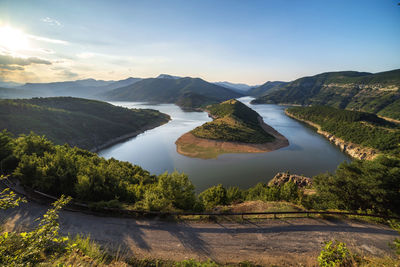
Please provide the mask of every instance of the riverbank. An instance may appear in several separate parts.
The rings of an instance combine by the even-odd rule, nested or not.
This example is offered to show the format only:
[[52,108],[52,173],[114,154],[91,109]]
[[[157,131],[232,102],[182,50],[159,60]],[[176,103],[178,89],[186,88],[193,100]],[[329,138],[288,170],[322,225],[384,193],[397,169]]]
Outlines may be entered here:
[[169,122],[171,118],[172,117],[168,116],[168,121],[160,123],[150,123],[145,126],[141,129],[112,139],[102,144],[92,148],[88,151],[96,153],[103,149],[107,148],[116,144],[126,141],[131,138],[135,137],[140,134],[165,124]]
[[270,152],[285,147],[289,145],[289,141],[282,135],[270,126],[264,123],[261,117],[258,118],[260,125],[264,131],[271,135],[275,138],[274,141],[260,144],[237,142],[231,142],[201,138],[195,136],[190,132],[186,133],[179,138],[175,143],[177,147],[177,152],[185,156],[205,159],[216,158],[221,154],[230,153],[259,153]]
[[364,147],[354,143],[348,142],[331,134],[331,133],[321,130],[321,126],[310,121],[305,120],[297,117],[285,110],[285,114],[290,117],[297,120],[305,123],[317,129],[317,133],[321,134],[326,138],[332,143],[339,147],[343,152],[347,154],[353,158],[363,160],[372,160],[376,158],[380,153],[378,150],[366,147]]

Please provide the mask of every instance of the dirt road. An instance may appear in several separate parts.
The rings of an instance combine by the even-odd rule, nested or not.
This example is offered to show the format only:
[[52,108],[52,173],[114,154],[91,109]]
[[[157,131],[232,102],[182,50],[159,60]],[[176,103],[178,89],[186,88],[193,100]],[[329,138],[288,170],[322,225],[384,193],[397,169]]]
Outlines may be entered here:
[[[332,221],[310,218],[278,220],[265,220],[254,222],[237,223],[233,222],[221,223],[179,223],[156,220],[137,220],[126,218],[100,217],[77,212],[63,211],[59,214],[62,234],[90,234],[91,238],[114,249],[119,247],[123,253],[140,257],[146,257],[179,260],[194,258],[202,260],[211,259],[218,262],[228,262],[233,263],[247,260],[261,264],[296,265],[300,263],[309,265],[314,263],[324,241],[335,239],[346,242],[353,251],[363,254],[380,256],[385,255],[393,255],[393,251],[389,248],[388,243],[393,241],[399,235],[395,231],[386,226],[349,221]],[[34,219],[42,215],[49,207],[30,202],[23,204],[18,208],[0,212],[0,218],[4,225],[5,230],[16,230],[33,226]]]

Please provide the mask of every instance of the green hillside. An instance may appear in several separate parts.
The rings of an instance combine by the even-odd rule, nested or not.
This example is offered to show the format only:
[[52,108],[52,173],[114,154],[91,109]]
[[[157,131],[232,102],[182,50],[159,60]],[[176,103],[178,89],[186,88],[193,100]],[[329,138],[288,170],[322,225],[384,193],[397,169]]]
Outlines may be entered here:
[[266,94],[274,91],[287,84],[287,82],[275,81],[272,82],[270,81],[267,82],[257,87],[251,88],[251,89],[247,91],[247,94],[254,97],[260,97]]
[[69,97],[55,97],[53,98],[41,98],[10,100],[0,100],[0,129],[6,129],[15,135],[24,134],[28,134],[32,131],[40,135],[44,135],[55,143],[60,144],[68,143],[73,146],[89,149],[99,146],[115,138],[135,132],[141,132],[148,128],[152,128],[158,125],[165,123],[169,120],[169,116],[154,110],[134,109],[130,109],[114,106],[105,102]]
[[191,133],[196,137],[209,139],[235,142],[252,143],[264,143],[273,141],[274,137],[263,130],[258,119],[260,115],[239,101],[235,100],[229,100],[219,104],[217,104],[207,107],[207,110],[214,119],[212,122],[208,122],[192,130]]
[[373,74],[360,72],[334,72],[324,73],[309,77],[304,77],[296,80],[272,92],[253,101],[253,103],[282,103],[306,105],[329,105],[337,108],[357,110],[374,113],[379,115],[396,119],[400,119],[400,69],[396,70]]
[[173,79],[155,78],[145,79],[135,83],[135,84],[110,91],[103,95],[104,99],[120,101],[140,101],[162,103],[175,103],[186,107],[197,108],[212,103],[216,103],[233,98],[240,97],[242,95],[229,89],[210,83],[198,78],[188,78]]
[[321,126],[321,130],[328,132],[347,141],[371,148],[377,149],[383,152],[395,155],[400,155],[400,127],[396,124],[380,118],[374,114],[362,112],[337,109],[332,107],[322,106],[313,106],[311,107],[294,107],[287,109],[287,112],[297,118],[315,123]]

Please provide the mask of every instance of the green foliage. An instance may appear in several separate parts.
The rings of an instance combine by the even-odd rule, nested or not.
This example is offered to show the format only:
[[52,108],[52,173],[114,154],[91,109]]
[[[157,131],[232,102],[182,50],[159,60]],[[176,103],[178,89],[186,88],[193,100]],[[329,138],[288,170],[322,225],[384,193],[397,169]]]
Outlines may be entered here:
[[109,201],[117,198],[122,201],[134,202],[142,197],[142,192],[137,188],[141,185],[151,184],[156,182],[157,178],[141,168],[132,164],[111,159],[107,160],[99,157],[95,154],[78,148],[72,148],[66,145],[62,146],[55,146],[42,137],[31,134],[28,136],[22,136],[15,140],[15,144],[14,156],[20,161],[13,173],[15,177],[19,178],[22,184],[31,188],[58,196],[62,194],[67,194],[81,200],[90,201]]
[[201,262],[191,259],[190,260],[186,260],[179,262],[178,262],[173,265],[176,267],[215,267],[222,266],[218,264],[210,260],[209,260],[206,262]]
[[373,74],[369,73],[351,72],[332,72],[319,74],[311,77],[303,77],[287,84],[280,85],[272,91],[263,96],[252,101],[252,103],[285,103],[305,105],[323,105],[346,109],[359,110],[374,113],[396,119],[400,119],[400,89],[400,70],[395,70]]
[[227,203],[227,193],[225,188],[220,184],[219,185],[211,187],[199,194],[199,198],[200,200],[203,204],[206,210],[210,210],[218,205],[226,205]]
[[240,102],[236,100],[230,100],[219,104],[217,104],[207,107],[211,115],[215,118],[212,122],[208,122],[192,130],[191,133],[197,137],[202,138],[235,142],[254,143],[264,143],[273,141],[275,138],[262,129],[258,120],[260,115],[256,112]]
[[0,209],[6,209],[15,207],[19,206],[20,203],[26,202],[25,198],[17,197],[15,193],[8,188],[6,188],[0,192]]
[[91,149],[103,144],[115,138],[140,131],[152,125],[156,126],[165,123],[169,120],[169,116],[154,110],[136,109],[130,109],[119,107],[103,102],[98,101],[68,97],[53,97],[51,98],[17,99],[13,100],[0,100],[0,129],[6,129],[15,135],[24,134],[28,134],[33,131],[40,135],[44,135],[49,139],[56,144],[63,144],[67,143],[73,146],[77,146],[82,148]]
[[141,205],[144,209],[157,211],[158,210],[169,210],[174,209],[192,210],[196,203],[196,199],[194,190],[194,186],[185,174],[181,174],[176,171],[170,174],[166,172],[160,175],[158,179],[157,183],[147,187],[144,193],[144,199],[138,204],[139,208]]
[[255,186],[250,188],[244,193],[246,196],[246,200],[252,200],[275,201],[279,201],[298,202],[302,196],[303,192],[299,189],[297,185],[292,182],[288,182],[280,186],[269,186],[263,183],[259,183]]
[[229,187],[226,192],[227,202],[227,203],[231,204],[238,203],[242,202],[244,199],[244,192],[239,187],[235,186],[233,187]]
[[13,153],[14,149],[14,144],[13,139],[11,133],[10,133],[5,130],[4,130],[0,132],[0,172],[3,173],[8,172],[9,168],[13,169],[14,166],[15,168],[15,164],[11,164],[9,163],[14,161]]
[[[396,238],[391,245],[391,247],[395,249],[396,253],[396,254],[400,255],[400,239],[398,238]],[[390,226],[394,229],[400,234],[400,222],[396,221],[390,221]]]
[[396,158],[382,156],[372,161],[354,161],[350,163],[342,163],[338,168],[335,174],[325,174],[314,177],[314,186],[317,192],[315,198],[316,208],[335,208],[354,211],[361,210],[366,211],[371,210],[376,213],[390,214],[391,212],[400,215],[400,159]]
[[40,221],[38,226],[33,231],[29,232],[15,233],[17,232],[4,232],[0,237],[0,264],[6,265],[25,264],[34,264],[42,261],[49,257],[54,257],[63,253],[70,249],[67,242],[69,238],[60,236],[59,234],[58,211],[69,202],[71,198],[62,196],[60,199],[53,203],[53,208],[49,209]]
[[334,241],[336,242],[330,241],[329,242],[325,242],[325,245],[321,251],[319,257],[318,255],[318,260],[319,266],[324,267],[330,267],[349,266],[353,266],[352,261],[352,257],[349,250],[347,248],[345,243]]
[[187,176],[183,173],[179,173],[175,171],[173,173],[169,174],[166,172],[158,177],[158,183],[157,187],[164,199],[171,202],[173,206],[179,209],[189,210],[192,209],[195,203],[196,199],[195,197],[194,186]]
[[[0,192],[0,210],[3,209],[13,208],[19,206],[20,203],[23,203],[27,201],[24,198],[18,197],[17,196],[15,193],[8,188],[6,188]],[[3,179],[7,178],[1,175],[0,178],[0,180]]]
[[328,132],[346,141],[351,142],[392,154],[400,155],[400,127],[397,125],[380,118],[373,114],[361,112],[337,109],[335,108],[323,106],[315,106],[311,107],[296,107],[290,108],[286,111],[298,118],[313,122],[321,126],[321,130]]

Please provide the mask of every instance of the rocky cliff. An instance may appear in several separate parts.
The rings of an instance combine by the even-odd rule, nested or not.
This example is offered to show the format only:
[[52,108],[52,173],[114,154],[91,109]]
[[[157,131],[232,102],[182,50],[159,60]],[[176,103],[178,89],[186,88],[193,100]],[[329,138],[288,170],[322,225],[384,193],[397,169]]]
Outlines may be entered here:
[[378,150],[366,147],[346,141],[331,134],[330,132],[322,131],[319,125],[309,121],[301,119],[285,111],[286,115],[295,119],[303,122],[317,129],[317,132],[327,138],[329,141],[337,146],[344,152],[353,158],[363,160],[372,160],[377,157],[380,152]]
[[312,185],[312,179],[308,177],[303,176],[294,174],[290,174],[287,172],[280,172],[282,173],[277,173],[273,179],[268,183],[268,186],[280,186],[288,182],[292,182],[296,184],[299,188],[302,188],[307,187]]

